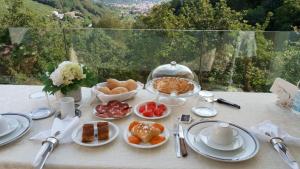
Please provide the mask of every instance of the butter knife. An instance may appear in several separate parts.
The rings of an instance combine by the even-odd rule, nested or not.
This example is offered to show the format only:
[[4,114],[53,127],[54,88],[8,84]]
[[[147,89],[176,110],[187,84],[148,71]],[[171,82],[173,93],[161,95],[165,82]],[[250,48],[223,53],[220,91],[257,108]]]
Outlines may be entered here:
[[208,102],[218,102],[218,103],[234,107],[238,109],[242,108],[240,107],[242,106],[237,105],[239,104],[232,103],[224,99],[220,98],[216,99],[206,98],[204,99]]
[[178,126],[179,130],[179,138],[180,146],[181,154],[184,158],[185,157],[188,155],[186,146],[185,142],[184,135],[183,127],[179,124]]
[[273,146],[275,150],[279,153],[280,156],[287,165],[292,169],[299,169],[299,167],[297,162],[293,157],[287,147],[284,143],[282,138],[278,137],[272,137],[271,134],[266,132],[265,134],[270,137],[270,142]]
[[175,145],[176,157],[178,158],[182,157],[180,149],[179,133],[179,131],[178,124],[175,124],[174,127],[174,131],[173,132],[175,139]]

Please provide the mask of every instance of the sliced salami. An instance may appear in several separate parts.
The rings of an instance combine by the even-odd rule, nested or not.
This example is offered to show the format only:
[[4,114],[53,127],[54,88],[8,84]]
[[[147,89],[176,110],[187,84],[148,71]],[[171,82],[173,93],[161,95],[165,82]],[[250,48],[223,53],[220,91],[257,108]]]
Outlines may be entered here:
[[96,115],[97,116],[101,118],[121,118],[125,116],[130,112],[131,108],[127,103],[116,101],[111,101],[106,104],[101,104],[97,105],[95,109],[96,109],[97,112]]

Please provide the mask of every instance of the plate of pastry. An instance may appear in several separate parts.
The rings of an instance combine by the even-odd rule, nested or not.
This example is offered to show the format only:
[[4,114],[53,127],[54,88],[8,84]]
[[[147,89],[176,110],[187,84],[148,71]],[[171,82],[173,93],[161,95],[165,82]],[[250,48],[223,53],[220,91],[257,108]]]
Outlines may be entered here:
[[170,114],[171,110],[172,109],[168,106],[162,103],[159,103],[155,101],[147,101],[136,105],[134,108],[134,113],[138,116],[142,118],[150,120],[161,119],[166,117]]
[[92,90],[101,101],[106,103],[112,100],[124,101],[132,98],[136,95],[138,91],[144,87],[144,85],[140,82],[130,79],[125,81],[120,81],[116,79],[110,79],[112,78],[108,79],[107,78],[106,82],[100,83],[93,87]]
[[109,120],[120,119],[129,116],[132,112],[132,108],[129,104],[125,102],[122,102],[115,100],[111,101],[110,100],[107,104],[103,103],[99,104],[94,108],[93,113],[97,118],[104,120]]
[[124,138],[125,142],[131,146],[138,148],[147,149],[154,148],[162,145],[167,142],[169,137],[169,133],[165,126],[163,124],[154,122],[146,121],[132,121],[129,126],[124,132]]
[[74,130],[72,134],[72,138],[74,142],[80,145],[85,146],[91,147],[100,146],[107,144],[111,142],[118,136],[119,132],[119,131],[118,127],[114,124],[110,122],[104,121],[94,121],[86,123],[85,123],[81,125]]

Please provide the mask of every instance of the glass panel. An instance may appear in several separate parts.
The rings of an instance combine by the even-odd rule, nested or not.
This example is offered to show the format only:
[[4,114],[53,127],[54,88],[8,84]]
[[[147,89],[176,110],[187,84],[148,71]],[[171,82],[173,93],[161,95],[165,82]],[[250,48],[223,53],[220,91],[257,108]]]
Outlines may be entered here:
[[211,31],[189,30],[146,30],[124,29],[60,29],[0,28],[0,83],[23,84],[40,84],[40,76],[46,71],[49,66],[54,66],[66,59],[77,60],[81,63],[88,65],[96,75],[95,84],[109,78],[126,79],[130,78],[144,82],[151,71],[159,65],[169,63],[174,60],[178,63],[188,66],[198,75],[202,88],[208,90],[262,92],[268,92],[271,85],[276,77],[281,77],[295,84],[300,80],[299,70],[300,64],[300,34],[295,32],[266,32],[244,31]]

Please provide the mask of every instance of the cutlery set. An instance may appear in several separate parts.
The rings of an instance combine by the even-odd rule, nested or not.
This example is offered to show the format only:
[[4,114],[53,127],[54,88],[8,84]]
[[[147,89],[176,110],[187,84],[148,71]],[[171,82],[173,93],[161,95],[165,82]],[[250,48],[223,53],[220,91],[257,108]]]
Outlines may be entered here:
[[182,157],[186,157],[188,155],[187,150],[187,149],[184,136],[184,132],[183,128],[181,124],[177,123],[176,125],[175,123],[174,129],[175,145],[176,156],[179,158]]

